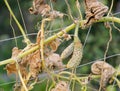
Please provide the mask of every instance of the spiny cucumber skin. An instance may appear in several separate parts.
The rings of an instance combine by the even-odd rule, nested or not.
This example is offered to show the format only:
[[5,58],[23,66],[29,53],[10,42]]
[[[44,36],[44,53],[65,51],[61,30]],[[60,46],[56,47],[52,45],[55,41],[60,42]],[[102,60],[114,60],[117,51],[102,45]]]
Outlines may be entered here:
[[61,58],[64,59],[70,56],[72,53],[74,49],[74,43],[72,42],[69,46],[65,48],[61,55]]
[[74,49],[72,57],[67,64],[67,68],[75,68],[80,64],[82,57],[83,53],[83,49],[82,44],[77,36],[76,38],[75,36],[74,45]]

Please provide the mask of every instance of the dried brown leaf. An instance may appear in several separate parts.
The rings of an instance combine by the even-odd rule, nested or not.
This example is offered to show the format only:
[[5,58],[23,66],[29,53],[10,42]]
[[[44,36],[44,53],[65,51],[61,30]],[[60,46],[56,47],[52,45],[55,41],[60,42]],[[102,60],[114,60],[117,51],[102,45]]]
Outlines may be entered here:
[[51,9],[49,5],[45,3],[45,0],[35,0],[33,1],[33,5],[30,9],[29,7],[29,12],[32,14],[36,14],[34,15],[38,14],[42,14],[40,15],[44,16],[49,13]]
[[22,50],[18,49],[18,47],[14,47],[12,50],[12,57],[10,58],[16,58],[21,51]]
[[62,59],[61,59],[59,54],[53,53],[49,55],[45,60],[46,65],[49,69],[58,68],[63,68],[64,66],[62,62]]
[[97,0],[85,0],[86,14],[87,23],[85,24],[90,25],[93,23],[97,20],[103,17],[103,14],[104,16],[106,12],[107,14],[108,9],[109,8]]
[[61,43],[60,39],[57,38],[56,40],[50,42],[47,46],[49,46],[52,52],[55,52],[58,48]]
[[5,68],[7,71],[7,73],[8,75],[13,74],[17,74],[16,64],[14,63],[10,63],[12,64],[7,64]]
[[93,74],[101,75],[101,83],[102,87],[105,87],[107,82],[108,82],[108,80],[112,77],[115,72],[115,69],[109,64],[103,61],[96,61],[93,65],[92,63],[91,70]]
[[[7,73],[8,75],[13,74],[17,74],[16,64],[14,63],[9,63],[11,64],[7,64],[5,68],[7,71]],[[17,48],[19,47],[14,47],[12,50],[12,54],[11,59],[12,57],[15,61],[16,59],[16,58],[21,51],[21,50]]]
[[42,66],[40,58],[40,54],[38,49],[37,51],[36,51],[31,55],[31,59],[28,60],[30,60],[29,63],[29,72],[31,73],[32,77],[37,77],[40,72],[41,72]]
[[54,10],[50,11],[52,12],[48,12],[50,13],[46,16],[52,18],[53,19],[59,17],[59,18],[63,18],[64,15],[66,15],[58,11]]
[[[48,17],[53,19],[54,18],[58,18],[56,17],[62,18],[63,18],[63,17],[65,14],[58,12],[60,11],[52,10],[48,4],[46,4],[45,0],[35,0],[33,1],[33,5],[30,9],[29,7],[29,11],[31,14],[35,14],[35,15],[39,14],[43,16],[44,17]],[[51,0],[55,2],[57,0]]]
[[71,35],[69,34],[65,34],[67,33],[63,34],[64,39],[67,40],[67,41],[71,39]]

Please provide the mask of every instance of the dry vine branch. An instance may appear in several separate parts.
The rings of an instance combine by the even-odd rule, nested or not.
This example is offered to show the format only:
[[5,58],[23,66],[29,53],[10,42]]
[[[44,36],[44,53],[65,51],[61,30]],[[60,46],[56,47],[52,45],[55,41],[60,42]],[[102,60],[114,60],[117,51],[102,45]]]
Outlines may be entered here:
[[[58,38],[58,34],[60,36],[64,34],[65,33],[61,31],[63,31],[68,32],[72,30],[74,27],[75,29],[75,24],[74,23],[70,25],[66,27],[66,28],[59,32],[57,34],[50,37],[44,41],[44,44],[47,44],[57,38]],[[120,23],[120,19],[116,17],[105,17],[101,18],[102,19],[95,21],[98,22],[104,22],[109,21],[107,22],[112,21],[113,21],[117,23]],[[16,57],[21,58],[25,56],[38,49],[39,47],[40,46],[36,45],[34,47],[30,49],[25,52],[18,55],[18,56]],[[15,62],[15,60],[10,58],[11,59],[7,59],[0,62],[0,65],[4,65],[12,62]],[[83,23],[87,20],[81,20],[80,23]]]

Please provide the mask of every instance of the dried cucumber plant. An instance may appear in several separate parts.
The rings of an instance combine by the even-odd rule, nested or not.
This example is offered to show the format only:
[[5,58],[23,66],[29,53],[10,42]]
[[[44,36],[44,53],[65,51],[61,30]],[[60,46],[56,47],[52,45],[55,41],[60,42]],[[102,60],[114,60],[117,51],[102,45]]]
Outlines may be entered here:
[[[78,87],[79,91],[87,91],[89,90],[88,86],[92,80],[97,79],[98,77],[99,81],[99,91],[106,91],[107,84],[113,84],[114,82],[117,83],[118,87],[120,87],[120,82],[118,78],[117,78],[120,74],[120,72],[111,65],[106,62],[107,56],[106,57],[109,47],[110,43],[112,40],[112,34],[111,32],[112,28],[110,24],[112,22],[113,26],[115,22],[119,24],[120,24],[120,19],[110,14],[111,13],[112,5],[111,5],[110,9],[105,5],[101,2],[97,0],[83,0],[83,2],[79,2],[79,0],[75,0],[75,5],[77,9],[79,14],[78,14],[77,18],[73,17],[72,15],[71,8],[69,2],[69,0],[65,0],[66,5],[68,9],[68,14],[66,14],[56,10],[54,10],[52,6],[48,4],[49,3],[45,0],[33,0],[32,3],[31,7],[29,9],[30,14],[35,15],[41,15],[42,18],[41,23],[39,26],[39,30],[37,34],[35,43],[32,43],[14,14],[7,0],[4,0],[5,4],[7,7],[10,13],[11,17],[15,21],[23,36],[26,47],[22,49],[15,47],[12,49],[12,53],[11,58],[1,61],[0,62],[0,66],[5,65],[5,71],[6,69],[8,75],[13,74],[15,74],[17,79],[19,80],[14,85],[13,91],[28,91],[33,90],[35,85],[41,81],[42,80],[38,78],[43,75],[43,78],[47,78],[48,82],[46,85],[46,91],[76,91],[75,88],[75,84],[78,84],[79,88]],[[84,45],[81,40],[79,36],[79,33],[80,27],[83,31],[83,27],[87,28],[94,24],[92,23],[96,23],[98,22],[104,22],[106,23],[106,27],[109,29],[109,33],[110,37],[108,42],[107,45],[104,56],[103,61],[96,61],[92,64],[91,69],[91,73],[88,74],[84,76],[78,75],[76,69],[80,67],[81,65],[81,61],[85,61],[81,58],[84,56]],[[52,23],[52,21],[59,19],[63,19],[64,16],[70,17],[73,23],[69,25],[63,29],[60,29],[60,31],[46,38],[45,33],[47,31],[46,28],[48,23]],[[65,40],[70,40],[72,41],[62,52],[61,54],[55,52],[60,48],[58,48],[64,41]],[[80,3],[84,3],[85,14],[86,16],[84,20],[83,15],[81,9]],[[67,32],[74,31],[73,40],[71,40],[71,35]],[[70,58],[66,64],[62,61],[67,60],[67,58]],[[49,2],[57,2],[57,0],[49,0]],[[52,84],[48,84],[50,79],[51,83]],[[118,28],[114,26],[115,28],[119,30]],[[119,56],[120,54],[116,55]],[[42,84],[41,82],[40,85]],[[41,91],[43,90],[38,90]]]

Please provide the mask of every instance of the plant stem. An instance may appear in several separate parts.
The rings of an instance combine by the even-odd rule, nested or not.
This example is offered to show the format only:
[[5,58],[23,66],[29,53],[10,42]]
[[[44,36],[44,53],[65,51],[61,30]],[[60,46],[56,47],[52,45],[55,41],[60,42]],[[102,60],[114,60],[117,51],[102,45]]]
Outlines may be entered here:
[[40,34],[41,39],[40,44],[40,48],[41,52],[40,50],[41,54],[42,66],[44,68],[45,68],[44,55],[44,25],[46,21],[51,21],[51,19],[47,18],[46,18],[42,20],[41,28],[40,32],[41,30],[41,36]]
[[[55,39],[58,38],[58,36],[62,36],[64,34],[64,32],[68,32],[75,28],[75,24],[74,23],[66,27],[65,29],[62,30],[55,35],[54,35],[50,37],[44,41],[44,44],[47,44]],[[101,19],[95,22],[107,22],[108,21],[109,22],[109,21],[115,22],[120,24],[120,19],[116,17],[103,17],[103,18],[101,18]],[[33,52],[33,51],[37,50],[40,47],[37,45],[29,50],[27,50],[26,52],[22,53],[17,56],[18,59],[21,58]],[[4,65],[12,62],[16,62],[13,59],[10,58],[10,59],[4,60],[0,62],[0,67],[1,65]],[[85,20],[81,20],[80,23],[84,23],[85,22]],[[65,31],[63,32],[63,31]],[[6,0],[5,0],[6,1]]]
[[3,65],[14,62],[16,61],[11,58],[9,59],[7,59],[0,62],[0,66]]
[[11,5],[9,5],[7,0],[4,0],[5,3],[11,15],[15,21],[22,34],[24,38],[24,40],[27,45],[31,43],[29,39],[27,37],[24,31],[24,30],[21,25],[18,21],[13,12],[10,6]]
[[101,19],[96,22],[109,22],[112,21],[110,22],[115,22],[120,24],[120,18],[114,17],[102,17]]

